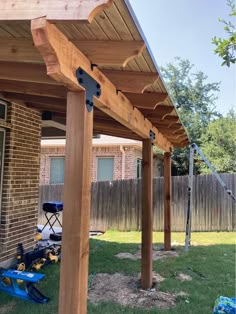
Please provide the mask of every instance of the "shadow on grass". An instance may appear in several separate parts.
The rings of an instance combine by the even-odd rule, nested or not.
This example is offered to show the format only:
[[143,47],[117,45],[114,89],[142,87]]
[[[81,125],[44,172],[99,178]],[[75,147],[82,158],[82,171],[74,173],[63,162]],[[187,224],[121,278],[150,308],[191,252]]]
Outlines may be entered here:
[[[168,310],[158,310],[158,313],[211,313],[215,299],[220,295],[232,297],[234,294],[235,272],[234,245],[225,244],[223,245],[215,245],[191,247],[188,254],[184,253],[183,248],[178,247],[179,257],[162,259],[153,263],[153,269],[166,279],[160,285],[160,290],[176,293],[183,291],[190,295],[187,297],[178,297],[176,307]],[[109,242],[98,239],[90,239],[90,251],[89,274],[102,273],[113,273],[118,272],[137,276],[140,271],[141,262],[125,259],[122,260],[115,257],[117,253],[124,252],[135,253],[139,248],[138,243],[131,243],[127,244],[114,242]],[[45,305],[35,304],[11,297],[0,292],[0,314],[54,314],[58,313],[59,264],[55,264],[42,269],[41,272],[46,274],[46,278],[38,286],[44,294],[50,297],[50,302]],[[110,303],[104,303],[96,306],[89,303],[88,308],[88,313],[114,314],[119,313],[135,314],[150,313],[157,313],[157,309],[147,310],[132,309],[114,304]],[[180,272],[192,276],[192,281],[181,282],[176,277]],[[7,312],[3,311],[8,308]]]

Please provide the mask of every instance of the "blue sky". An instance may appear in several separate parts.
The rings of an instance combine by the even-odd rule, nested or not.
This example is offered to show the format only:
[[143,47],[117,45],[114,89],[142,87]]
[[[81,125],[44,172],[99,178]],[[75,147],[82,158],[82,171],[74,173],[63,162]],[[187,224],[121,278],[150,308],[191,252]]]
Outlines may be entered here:
[[221,82],[220,91],[218,96],[219,98],[216,103],[218,111],[225,113],[231,108],[236,105],[236,65],[231,66],[230,68],[221,66],[222,61],[218,56],[214,54],[214,45],[211,44],[212,39],[215,35],[221,37],[225,36],[223,24],[218,21],[219,16],[228,20],[229,9],[225,0],[130,0],[131,4],[150,46],[159,67],[160,66],[174,61],[174,57],[179,56],[185,59],[189,59],[191,63],[195,65],[194,71],[202,70],[208,77],[209,82]]

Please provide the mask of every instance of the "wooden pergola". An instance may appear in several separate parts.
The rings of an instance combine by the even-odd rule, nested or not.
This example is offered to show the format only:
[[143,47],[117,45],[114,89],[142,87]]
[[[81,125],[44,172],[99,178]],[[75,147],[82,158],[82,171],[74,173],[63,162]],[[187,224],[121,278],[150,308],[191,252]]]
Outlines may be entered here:
[[171,153],[174,147],[184,147],[190,143],[171,99],[168,94],[146,40],[127,0],[28,0],[1,0],[0,5],[0,89],[1,97],[8,100],[22,103],[43,113],[43,123],[66,130],[66,150],[62,254],[60,283],[59,314],[86,314],[87,302],[89,240],[89,221],[91,182],[91,158],[93,134],[104,134],[143,141],[142,214],[142,287],[146,289],[152,287],[152,223],[153,177],[153,144],[165,151],[164,163],[165,167],[165,250],[171,249],[170,228],[171,196]]

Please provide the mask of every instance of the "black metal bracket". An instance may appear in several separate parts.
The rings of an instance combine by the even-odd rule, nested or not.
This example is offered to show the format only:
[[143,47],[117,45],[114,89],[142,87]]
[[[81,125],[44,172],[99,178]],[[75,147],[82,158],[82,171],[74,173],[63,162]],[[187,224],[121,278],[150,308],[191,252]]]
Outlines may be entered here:
[[150,131],[150,138],[152,142],[155,140],[155,134],[151,129]]
[[76,71],[76,76],[80,85],[84,87],[86,91],[86,105],[88,112],[91,112],[93,108],[94,103],[93,102],[93,96],[95,96],[99,98],[101,94],[101,88],[99,83],[95,80],[85,71],[81,68],[79,67]]
[[52,120],[54,115],[53,112],[47,111],[43,111],[42,114],[42,120]]

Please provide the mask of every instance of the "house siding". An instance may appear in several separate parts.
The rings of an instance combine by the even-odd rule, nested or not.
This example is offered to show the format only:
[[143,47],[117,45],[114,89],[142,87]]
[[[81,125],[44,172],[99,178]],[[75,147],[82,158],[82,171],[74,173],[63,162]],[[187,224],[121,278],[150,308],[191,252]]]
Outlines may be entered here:
[[38,216],[39,184],[40,160],[41,121],[41,115],[37,111],[30,109],[23,105],[17,104],[9,104],[7,108],[7,120],[11,125],[10,129],[6,129],[4,165],[2,195],[0,227],[0,262],[15,256],[17,244],[21,242],[26,250],[33,248],[35,241],[35,234]]

